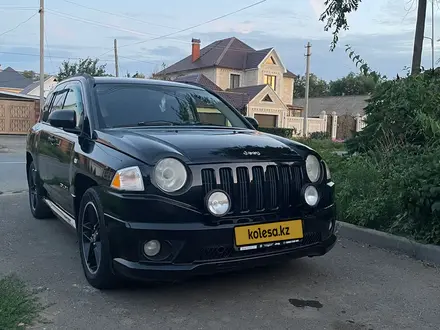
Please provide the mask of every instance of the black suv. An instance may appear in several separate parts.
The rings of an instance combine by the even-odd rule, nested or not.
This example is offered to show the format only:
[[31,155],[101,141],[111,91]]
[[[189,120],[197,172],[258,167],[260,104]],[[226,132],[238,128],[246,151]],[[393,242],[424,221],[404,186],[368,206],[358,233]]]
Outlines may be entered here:
[[314,150],[291,140],[257,131],[258,124],[255,119],[245,117],[219,96],[199,86],[154,80],[101,77],[78,75],[60,82],[49,94],[38,122],[31,128],[27,138],[26,158],[30,208],[34,217],[40,219],[55,215],[75,229],[78,235],[80,254],[85,276],[92,286],[102,289],[114,286],[121,277],[145,280],[177,280],[191,275],[213,273],[260,265],[292,258],[320,256],[331,250],[337,240],[334,233],[335,223],[334,188],[327,165]]

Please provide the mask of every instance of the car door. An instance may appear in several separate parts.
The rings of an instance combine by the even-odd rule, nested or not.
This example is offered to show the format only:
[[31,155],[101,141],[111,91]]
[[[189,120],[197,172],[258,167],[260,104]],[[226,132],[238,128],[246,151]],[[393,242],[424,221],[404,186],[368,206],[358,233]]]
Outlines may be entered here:
[[76,132],[67,131],[59,129],[54,132],[54,136],[57,142],[53,145],[56,156],[51,164],[51,170],[54,174],[54,178],[52,188],[53,194],[52,201],[72,215],[74,214],[74,203],[73,196],[74,192],[71,188],[72,174],[71,166],[73,162],[73,157],[75,153],[75,147],[78,143],[79,132],[81,132],[82,128],[84,110],[83,107],[83,98],[81,90],[81,86],[79,82],[69,82],[63,90],[67,91],[66,97],[60,111],[67,110],[74,110],[76,113]]
[[54,134],[57,128],[51,126],[48,122],[49,114],[53,111],[61,109],[62,105],[64,104],[64,100],[67,94],[63,89],[65,85],[58,85],[54,90],[50,98],[46,103],[43,109],[43,113],[40,120],[42,127],[41,131],[39,133],[39,138],[37,147],[38,161],[38,171],[44,187],[50,199],[54,196],[53,185],[55,174],[52,170],[52,164],[56,159],[57,156],[56,151],[56,146],[58,142]]

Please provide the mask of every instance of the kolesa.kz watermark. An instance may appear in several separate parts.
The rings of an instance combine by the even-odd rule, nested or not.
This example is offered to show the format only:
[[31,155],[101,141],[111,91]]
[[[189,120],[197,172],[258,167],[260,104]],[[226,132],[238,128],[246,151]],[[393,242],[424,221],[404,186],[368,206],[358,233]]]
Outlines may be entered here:
[[280,225],[279,228],[267,229],[268,230],[264,229],[262,231],[260,227],[254,230],[248,229],[248,237],[250,240],[257,239],[274,237],[283,236],[289,236],[290,234],[290,228],[288,227],[284,227]]

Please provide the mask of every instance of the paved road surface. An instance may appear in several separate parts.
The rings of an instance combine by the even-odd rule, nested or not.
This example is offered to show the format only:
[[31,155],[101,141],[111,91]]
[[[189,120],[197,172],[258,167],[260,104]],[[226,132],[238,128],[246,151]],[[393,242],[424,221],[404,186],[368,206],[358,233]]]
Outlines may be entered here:
[[[338,330],[399,329],[440,329],[440,270],[411,259],[343,239],[326,257],[293,261],[286,265],[249,271],[233,274],[200,278],[187,282],[170,285],[133,285],[113,292],[102,292],[92,289],[85,280],[82,273],[75,236],[69,228],[58,220],[36,220],[31,217],[28,207],[26,193],[0,196],[0,274],[17,272],[34,287],[44,288],[41,296],[44,302],[53,305],[48,308],[45,315],[50,322],[35,329],[241,329],[333,329]],[[305,304],[315,307],[300,307]]]
[[25,172],[25,137],[21,136],[0,136],[0,194],[5,193],[24,190],[27,186]]

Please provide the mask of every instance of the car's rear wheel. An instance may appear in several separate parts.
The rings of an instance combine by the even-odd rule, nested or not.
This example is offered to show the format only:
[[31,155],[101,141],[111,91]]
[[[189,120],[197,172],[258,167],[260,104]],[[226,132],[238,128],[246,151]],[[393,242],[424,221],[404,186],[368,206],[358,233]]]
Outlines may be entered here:
[[35,166],[34,162],[31,162],[28,169],[28,185],[29,203],[32,215],[38,219],[42,219],[49,218],[53,216],[52,212],[49,207],[45,202],[42,195],[42,189],[37,170]]
[[93,186],[85,192],[81,200],[78,222],[78,235],[81,260],[84,272],[88,282],[94,287],[98,289],[110,289],[116,287],[119,282],[117,276],[113,273],[109,242],[106,229],[104,223],[104,219],[102,205],[98,194]]

